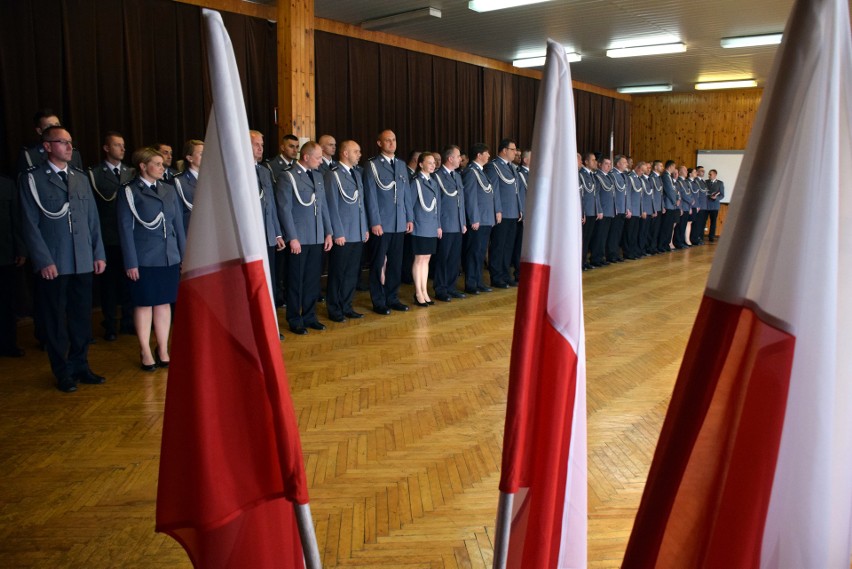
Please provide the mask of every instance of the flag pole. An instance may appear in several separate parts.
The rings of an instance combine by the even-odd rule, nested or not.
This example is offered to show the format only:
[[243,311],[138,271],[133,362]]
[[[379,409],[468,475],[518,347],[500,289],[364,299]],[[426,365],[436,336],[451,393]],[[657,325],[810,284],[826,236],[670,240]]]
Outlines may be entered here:
[[293,504],[297,522],[302,547],[304,556],[306,569],[322,569],[322,565],[319,552],[309,504]]
[[500,492],[495,533],[495,538],[493,564],[493,569],[505,569],[507,561],[513,502],[514,494]]

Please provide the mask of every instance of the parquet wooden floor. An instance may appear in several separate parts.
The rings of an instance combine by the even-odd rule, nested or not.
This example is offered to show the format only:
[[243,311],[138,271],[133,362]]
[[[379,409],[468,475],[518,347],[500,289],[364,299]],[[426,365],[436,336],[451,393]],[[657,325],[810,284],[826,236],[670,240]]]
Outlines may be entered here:
[[[314,519],[324,566],[411,569],[490,568],[516,289],[511,289],[386,317],[369,314],[363,320],[330,325],[328,331],[297,338],[287,332],[283,349],[302,437]],[[19,336],[28,353],[24,360],[0,360],[0,567],[190,567],[184,552],[173,540],[153,532],[166,371],[140,372],[135,337],[121,336],[118,342],[93,344],[90,358],[93,369],[109,378],[105,386],[82,385],[76,394],[66,395],[54,389],[45,355],[33,347],[31,326],[21,327]],[[620,564],[666,407],[712,260],[712,245],[591,271],[584,276],[588,367],[589,503],[589,565],[598,569]],[[356,308],[368,313],[368,293],[358,293]],[[412,287],[402,287],[406,299]]]

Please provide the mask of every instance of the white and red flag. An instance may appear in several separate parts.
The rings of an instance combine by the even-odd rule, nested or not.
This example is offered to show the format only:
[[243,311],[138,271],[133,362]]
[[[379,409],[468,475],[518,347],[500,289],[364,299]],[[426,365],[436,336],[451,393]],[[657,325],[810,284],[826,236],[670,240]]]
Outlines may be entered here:
[[852,539],[852,241],[847,237],[852,219],[852,187],[848,170],[852,147],[852,57],[848,0],[798,0],[793,8],[748,146],[727,222],[672,397],[624,561],[623,568],[849,568]]
[[[242,91],[231,42],[218,12],[204,10],[213,103],[205,140],[205,151],[196,193],[178,297],[165,409],[155,528],[172,536],[185,548],[195,568],[305,568],[297,515],[303,532],[312,535],[301,446],[278,337],[255,170]],[[306,543],[308,559],[317,562],[310,539]]]
[[581,260],[581,213],[576,155],[576,135],[571,77],[564,47],[550,40],[538,104],[532,148],[532,163],[522,259],[522,276],[517,302],[504,439],[494,567],[550,569],[586,567],[587,546],[587,489],[585,361]]

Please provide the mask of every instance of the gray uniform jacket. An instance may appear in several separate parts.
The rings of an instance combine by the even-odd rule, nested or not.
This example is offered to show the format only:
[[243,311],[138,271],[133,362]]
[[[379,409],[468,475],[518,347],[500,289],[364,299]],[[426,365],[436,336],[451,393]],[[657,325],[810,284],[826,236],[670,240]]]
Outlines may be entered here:
[[289,162],[280,154],[272,159],[267,160],[265,164],[272,174],[274,182],[277,184],[278,179],[283,171],[295,165],[296,161]]
[[188,232],[192,208],[194,198],[194,194],[198,179],[188,168],[175,177],[174,183],[182,213],[183,222],[185,231]]
[[[94,260],[105,260],[105,253],[97,209],[89,180],[82,170],[68,166],[68,188],[48,163],[31,168],[19,178],[19,193],[22,211],[22,235],[36,272],[50,265],[56,265],[59,275],[90,273],[94,271]],[[40,206],[33,194],[32,187],[36,190]],[[69,207],[62,213],[66,203]]]
[[442,165],[432,176],[440,190],[441,225],[443,233],[461,233],[466,218],[465,209],[464,188],[461,175],[457,171],[448,172]]
[[[157,267],[172,266],[181,262],[185,248],[185,234],[182,221],[182,213],[174,186],[160,182],[156,183],[156,192],[140,178],[137,178],[123,187],[117,198],[117,210],[122,251],[124,259],[125,269],[144,267]],[[162,212],[162,218],[152,227],[145,227],[154,223]],[[131,202],[136,211],[131,210]]]
[[384,155],[369,158],[364,170],[365,201],[368,221],[371,226],[381,225],[384,232],[395,233],[405,232],[407,222],[413,221],[413,203],[409,181],[408,169],[403,161],[394,158],[392,166]]
[[[24,173],[34,166],[39,166],[43,164],[47,161],[48,157],[43,145],[44,144],[40,142],[31,146],[22,148],[19,157],[17,166],[19,173]],[[81,156],[78,150],[75,147],[72,152],[72,156],[69,165],[82,171],[83,167]]]
[[628,208],[631,212],[631,216],[638,216],[645,211],[642,208],[643,204],[644,190],[644,185],[640,176],[638,176],[635,172],[631,171],[626,175],[627,183],[627,200]]
[[[707,185],[708,188],[707,211],[718,211],[720,208],[721,201],[725,196],[724,183],[717,178],[716,180],[712,182],[708,180]],[[710,195],[718,193],[717,199],[710,199]]]
[[662,199],[663,197],[662,206],[665,210],[673,209],[671,210],[677,209],[678,192],[677,191],[670,175],[667,173],[662,176],[663,190]]
[[610,176],[615,186],[615,211],[617,215],[625,214],[629,207],[628,202],[629,195],[627,190],[629,186],[626,174],[614,169],[610,172]]
[[689,213],[693,207],[694,201],[694,196],[692,192],[692,188],[689,179],[679,178],[677,181],[678,191],[681,201],[681,211]]
[[604,217],[615,218],[615,188],[612,176],[604,173],[598,169],[595,173],[596,192],[598,195],[602,213]]
[[653,190],[652,194],[653,206],[655,212],[661,212],[662,208],[662,195],[663,185],[662,178],[655,171],[650,175],[651,185]]
[[654,209],[653,198],[654,191],[653,187],[653,183],[649,177],[645,176],[641,176],[640,179],[643,185],[642,206],[642,213],[645,213],[649,215],[656,213],[657,209]]
[[427,180],[423,173],[419,173],[411,180],[414,196],[414,224],[413,235],[421,237],[437,237],[441,221],[441,199],[439,186],[434,178],[434,174]]
[[98,165],[89,168],[88,174],[93,190],[100,218],[102,237],[105,246],[121,246],[118,231],[118,224],[116,208],[117,202],[117,196],[122,187],[134,179],[136,175],[135,170],[123,164],[119,166],[119,178],[117,178],[112,170],[113,166],[103,162]]
[[271,247],[277,244],[276,237],[283,237],[279,213],[276,207],[275,188],[270,171],[262,165],[256,163],[255,167],[258,179],[261,205],[264,222],[264,229],[267,246]]
[[582,210],[584,216],[589,217],[593,217],[602,212],[599,195],[597,189],[597,184],[591,172],[585,168],[580,168],[579,173],[580,191]]
[[278,214],[283,222],[286,242],[297,238],[301,245],[323,244],[326,235],[333,235],[333,229],[326,201],[326,193],[321,174],[315,169],[310,175],[299,163],[287,171],[283,172],[277,183],[276,190],[278,205]]
[[694,193],[697,187],[696,199],[697,205],[701,210],[707,209],[708,202],[707,195],[707,188],[706,184],[703,179],[699,178],[695,178],[693,181],[694,185]]
[[528,187],[529,176],[530,172],[529,169],[524,166],[519,166],[517,170],[519,187],[519,197],[520,209],[522,213],[525,213],[525,207],[526,195]]
[[352,171],[347,167],[336,162],[325,174],[324,181],[326,200],[334,240],[344,236],[347,243],[354,243],[363,242],[365,233],[369,231],[364,204],[364,193],[362,176],[356,171]]
[[462,175],[465,200],[465,211],[469,226],[478,223],[484,226],[494,226],[496,222],[496,207],[493,187],[479,164],[472,162],[465,170]]
[[483,169],[495,192],[495,200],[497,211],[502,213],[503,219],[518,219],[522,212],[519,185],[514,165],[507,163],[498,157],[487,163]]

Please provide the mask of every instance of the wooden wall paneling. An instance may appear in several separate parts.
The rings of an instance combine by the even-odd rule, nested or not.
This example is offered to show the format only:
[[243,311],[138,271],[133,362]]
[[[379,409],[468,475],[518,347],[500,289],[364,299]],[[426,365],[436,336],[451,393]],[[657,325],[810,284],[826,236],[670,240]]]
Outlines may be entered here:
[[316,125],[315,120],[314,29],[314,0],[289,0],[278,2],[278,17],[277,21],[278,39],[278,67],[279,111],[278,124],[281,135],[291,132],[299,137],[315,138]]
[[658,159],[665,160],[670,159],[693,167],[698,149],[739,150],[745,149],[762,95],[762,89],[745,89],[741,90],[637,96],[632,99],[631,120],[631,155],[638,160]]

